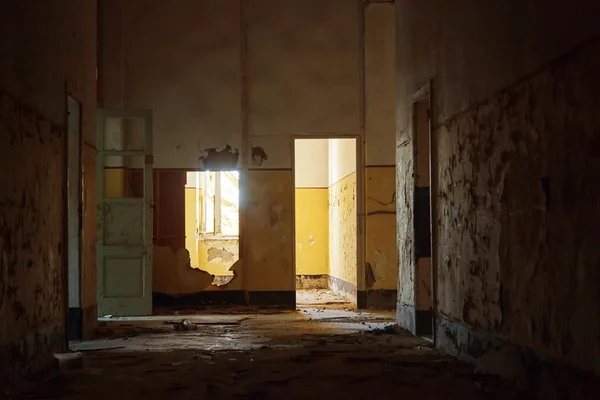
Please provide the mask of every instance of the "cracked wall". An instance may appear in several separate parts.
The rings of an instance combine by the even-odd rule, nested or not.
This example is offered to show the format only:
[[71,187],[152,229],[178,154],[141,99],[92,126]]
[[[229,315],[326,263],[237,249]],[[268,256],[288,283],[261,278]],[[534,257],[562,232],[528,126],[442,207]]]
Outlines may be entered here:
[[[440,346],[478,364],[480,370],[515,375],[539,368],[540,361],[557,360],[598,373],[600,318],[595,306],[599,301],[597,245],[592,244],[600,232],[597,187],[589,183],[598,180],[598,103],[597,96],[600,46],[595,38],[600,33],[594,17],[594,2],[581,0],[567,6],[555,0],[542,5],[532,2],[469,2],[456,5],[440,0],[397,2],[397,75],[403,79],[397,81],[397,175],[398,195],[399,303],[414,307],[414,249],[412,231],[413,142],[411,97],[422,84],[432,79],[432,121],[434,128],[437,189],[433,192],[438,202],[434,227],[438,235],[434,307],[439,319],[437,337]],[[496,23],[489,26],[488,19],[493,17]]]

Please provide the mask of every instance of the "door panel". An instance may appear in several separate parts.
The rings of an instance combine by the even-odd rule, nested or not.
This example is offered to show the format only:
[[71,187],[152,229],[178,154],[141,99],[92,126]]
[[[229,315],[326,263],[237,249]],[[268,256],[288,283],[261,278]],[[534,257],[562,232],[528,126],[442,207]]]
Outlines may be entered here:
[[[98,191],[98,240],[97,244],[98,292],[98,315],[132,316],[152,314],[152,204],[153,198],[152,159],[152,112],[148,110],[113,110],[103,109],[98,111],[98,138],[97,143],[98,159],[98,183],[106,189]],[[127,181],[123,178],[129,168],[141,169],[142,174],[140,193],[133,193],[125,187]],[[111,198],[104,197],[110,187]]]

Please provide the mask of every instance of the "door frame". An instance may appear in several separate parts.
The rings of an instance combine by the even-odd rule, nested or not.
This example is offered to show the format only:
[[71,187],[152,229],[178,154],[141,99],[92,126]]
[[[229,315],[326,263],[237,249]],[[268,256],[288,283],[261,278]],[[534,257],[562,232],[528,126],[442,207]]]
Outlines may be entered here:
[[[420,86],[416,92],[412,95],[411,102],[413,142],[413,158],[415,177],[416,178],[416,159],[415,155],[418,150],[416,144],[417,127],[416,104],[420,102],[426,101],[428,108],[428,132],[429,148],[427,149],[429,165],[429,228],[431,271],[431,339],[436,346],[437,316],[437,292],[438,256],[437,245],[438,241],[437,228],[437,198],[438,182],[437,176],[438,164],[436,156],[437,152],[437,139],[434,133],[432,92],[433,80],[430,79]],[[418,260],[415,254],[414,261],[414,275],[415,273],[414,286],[415,312],[419,314],[418,303],[418,284],[419,286]],[[417,318],[415,318],[415,334],[419,335],[421,330],[417,323]],[[416,186],[416,181],[413,186]]]
[[365,200],[365,184],[364,180],[365,172],[365,142],[362,135],[355,134],[351,135],[335,134],[300,134],[291,136],[292,186],[291,196],[292,206],[292,228],[293,252],[292,256],[294,292],[297,292],[296,283],[297,268],[296,261],[296,205],[295,198],[296,182],[295,175],[296,171],[295,140],[328,139],[355,139],[356,149],[356,201],[357,235],[356,239],[357,243],[357,265],[356,304],[358,309],[366,308],[366,304],[361,304],[360,297],[360,292],[365,290],[365,260],[366,242],[365,229],[366,223]]
[[[83,177],[82,169],[83,165],[83,95],[67,81],[65,89],[65,126],[64,161],[65,181],[63,193],[65,201],[64,218],[64,265],[64,288],[63,292],[65,304],[65,315],[67,348],[69,340],[81,340],[83,336],[82,290],[83,242],[83,187],[82,183]],[[76,181],[79,193],[76,210],[76,216],[78,220],[77,261],[77,268],[72,270],[70,254],[71,247],[70,234],[70,223],[72,208],[70,208],[69,181],[71,163],[77,163]],[[77,143],[72,143],[77,146],[76,155],[76,160],[71,160],[70,153],[71,138],[70,129],[69,107],[71,101],[78,105]],[[72,303],[71,294],[76,291],[76,301]]]

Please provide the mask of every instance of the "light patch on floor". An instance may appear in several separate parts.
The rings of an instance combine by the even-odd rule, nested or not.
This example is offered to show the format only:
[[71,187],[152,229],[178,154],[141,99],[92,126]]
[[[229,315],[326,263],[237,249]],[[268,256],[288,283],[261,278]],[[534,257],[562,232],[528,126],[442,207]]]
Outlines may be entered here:
[[296,290],[296,302],[299,307],[314,305],[315,306],[338,305],[347,305],[349,308],[353,304],[343,297],[338,295],[327,289],[309,289],[305,290]]

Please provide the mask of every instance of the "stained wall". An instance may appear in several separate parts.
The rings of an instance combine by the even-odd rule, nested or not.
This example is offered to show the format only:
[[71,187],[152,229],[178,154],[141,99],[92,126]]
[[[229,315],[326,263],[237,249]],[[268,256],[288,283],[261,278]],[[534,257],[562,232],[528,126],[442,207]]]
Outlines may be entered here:
[[[158,1],[127,1],[108,0],[103,3],[102,64],[100,71],[104,105],[110,107],[151,108],[155,110],[155,168],[241,168],[242,193],[267,193],[262,189],[247,186],[263,181],[291,187],[293,135],[358,137],[362,166],[366,157],[370,166],[394,168],[394,108],[393,65],[393,10],[389,4],[366,4],[357,0],[303,1],[247,0],[182,0],[173,5]],[[242,200],[241,264],[245,269],[253,248],[269,247],[269,243],[258,243],[275,234],[270,225],[268,207],[254,208],[247,194]],[[373,264],[380,287],[389,286],[387,277],[394,274],[393,252],[387,242],[372,243]],[[256,278],[246,276],[243,284],[270,291],[274,286],[267,275],[278,276],[280,271],[272,272],[265,266]],[[373,219],[371,240],[378,242],[389,228],[393,215]],[[251,201],[291,205],[291,191],[276,199],[255,199]],[[392,196],[393,188],[389,180],[381,195]],[[364,173],[357,174],[357,188],[364,187]],[[283,249],[295,246],[293,237],[289,236]],[[257,229],[265,225],[269,234],[256,235]],[[263,219],[257,226],[250,225],[247,218]],[[277,251],[276,256],[290,261],[289,256]],[[285,170],[290,182],[280,182]],[[358,279],[361,290],[365,279]],[[385,260],[377,252],[386,253]]]
[[[47,2],[26,1],[18,2],[2,2],[0,6],[0,113],[0,181],[5,189],[0,195],[2,211],[0,249],[0,383],[3,387],[26,374],[46,369],[52,365],[53,353],[66,350],[68,307],[66,249],[66,120],[67,88],[83,106],[82,126],[84,139],[93,143],[95,106],[95,48],[96,2],[57,1]],[[84,246],[82,280],[82,304],[84,308],[95,304],[95,289],[93,255],[89,246]],[[84,232],[91,236],[90,227],[96,224],[92,212],[84,215]],[[94,154],[84,149],[84,165],[94,164]],[[84,331],[89,334],[93,329],[93,318],[86,318]],[[85,184],[93,185],[95,179],[84,173]]]
[[329,285],[331,290],[355,302],[357,301],[358,281],[357,259],[358,255],[357,204],[356,143],[356,139],[330,139],[329,144],[329,266]]
[[396,121],[395,116],[395,51],[395,17],[394,4],[390,2],[370,2],[365,7],[364,35],[365,51],[365,135],[366,140],[364,181],[365,223],[364,287],[362,289],[366,307],[395,309],[398,271],[398,258],[396,242],[396,187],[395,144]]
[[599,373],[597,336],[600,328],[600,315],[594,305],[600,300],[596,266],[599,255],[594,242],[599,232],[596,186],[587,184],[598,179],[597,153],[599,128],[597,118],[598,65],[600,52],[595,2],[582,0],[567,5],[559,1],[491,2],[466,1],[452,4],[441,0],[396,2],[397,78],[397,155],[399,279],[398,306],[414,307],[414,239],[408,227],[412,224],[413,144],[411,97],[424,82],[431,81],[435,170],[432,192],[439,205],[434,209],[434,236],[439,236],[434,251],[434,312],[438,318],[436,337],[437,345],[477,364],[480,370],[520,376],[537,371],[550,358]]

